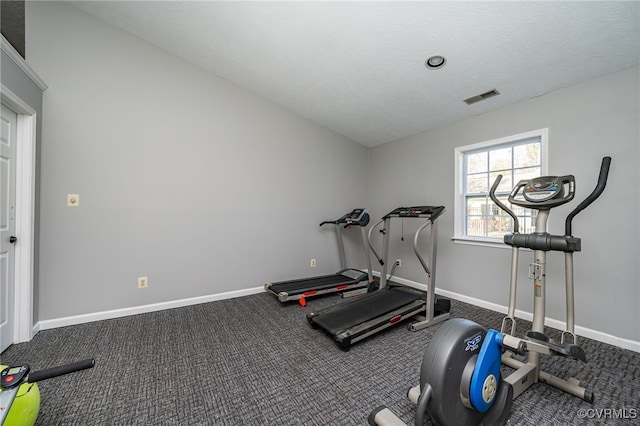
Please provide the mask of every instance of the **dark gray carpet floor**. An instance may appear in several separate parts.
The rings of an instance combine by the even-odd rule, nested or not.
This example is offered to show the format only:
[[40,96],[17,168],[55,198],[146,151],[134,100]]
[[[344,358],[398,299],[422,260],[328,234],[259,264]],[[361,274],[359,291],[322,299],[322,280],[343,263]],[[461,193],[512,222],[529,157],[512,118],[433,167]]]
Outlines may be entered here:
[[[310,300],[306,309],[294,304],[282,305],[271,295],[265,293],[193,306],[43,331],[39,332],[31,342],[13,345],[1,355],[2,364],[27,362],[36,370],[94,356],[97,364],[93,369],[41,382],[42,405],[37,425],[365,425],[370,411],[384,403],[406,422],[413,422],[414,407],[405,397],[408,388],[418,383],[420,365],[425,348],[439,325],[413,333],[401,325],[356,345],[348,352],[343,352],[323,333],[310,327],[304,317],[308,310],[340,302],[336,296]],[[510,425],[589,424],[640,424],[640,354],[587,339],[579,339],[589,358],[588,364],[556,357],[544,357],[543,366],[548,372],[564,377],[574,376],[589,385],[597,396],[593,405],[543,384],[537,384],[514,401]],[[499,328],[503,315],[452,300],[452,316],[471,319],[487,327]],[[520,321],[521,333],[530,326],[524,321]],[[588,418],[580,418],[583,409],[590,409]],[[621,413],[634,419],[613,419]],[[618,410],[607,415],[596,410]]]

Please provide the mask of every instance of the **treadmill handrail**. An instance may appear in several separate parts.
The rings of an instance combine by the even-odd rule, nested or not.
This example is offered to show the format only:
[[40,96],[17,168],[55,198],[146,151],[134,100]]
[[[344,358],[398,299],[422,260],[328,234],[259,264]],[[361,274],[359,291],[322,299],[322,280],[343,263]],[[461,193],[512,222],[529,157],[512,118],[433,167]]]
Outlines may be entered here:
[[330,220],[324,221],[319,224],[319,226],[323,226],[326,224],[332,224],[337,225],[342,223],[346,223],[346,219],[349,215],[351,213],[348,213],[339,218],[334,220]]
[[422,265],[427,274],[431,277],[431,271],[429,267],[423,257],[420,253],[418,247],[418,241],[420,235],[424,229],[433,223],[429,221],[421,225],[414,235],[414,251],[418,259]]
[[[373,245],[372,238],[372,233],[374,229],[375,228],[381,224],[384,223],[384,218],[383,218],[369,229],[368,234],[368,243],[371,250],[376,258],[380,264],[380,265],[384,265],[384,261],[378,254]],[[384,233],[384,230],[379,231],[383,233]]]

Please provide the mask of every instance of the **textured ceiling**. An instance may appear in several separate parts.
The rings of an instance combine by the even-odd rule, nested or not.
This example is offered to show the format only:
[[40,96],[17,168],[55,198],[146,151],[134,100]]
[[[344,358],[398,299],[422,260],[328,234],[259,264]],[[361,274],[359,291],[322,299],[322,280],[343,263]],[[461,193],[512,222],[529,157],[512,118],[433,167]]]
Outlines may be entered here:
[[[90,1],[71,4],[244,88],[260,95],[366,146],[373,146],[412,135],[477,114],[502,107],[592,78],[634,66],[640,63],[640,2],[453,2],[278,2]],[[437,71],[425,69],[424,59],[437,54],[448,58],[445,67]],[[462,100],[496,88],[501,95],[470,106]]]

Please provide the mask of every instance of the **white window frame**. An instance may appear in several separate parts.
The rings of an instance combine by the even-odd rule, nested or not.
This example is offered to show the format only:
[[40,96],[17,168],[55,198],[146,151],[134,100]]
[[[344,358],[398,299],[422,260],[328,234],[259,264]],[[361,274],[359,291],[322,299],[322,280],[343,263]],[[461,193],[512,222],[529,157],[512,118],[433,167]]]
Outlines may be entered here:
[[464,157],[467,152],[485,149],[489,149],[501,145],[516,144],[521,140],[539,137],[541,145],[540,148],[541,176],[547,175],[548,161],[548,128],[544,128],[532,131],[455,148],[455,175],[454,179],[455,183],[454,212],[454,235],[452,239],[454,242],[466,244],[495,247],[498,246],[508,248],[500,238],[469,236],[465,235],[465,221],[464,178]]

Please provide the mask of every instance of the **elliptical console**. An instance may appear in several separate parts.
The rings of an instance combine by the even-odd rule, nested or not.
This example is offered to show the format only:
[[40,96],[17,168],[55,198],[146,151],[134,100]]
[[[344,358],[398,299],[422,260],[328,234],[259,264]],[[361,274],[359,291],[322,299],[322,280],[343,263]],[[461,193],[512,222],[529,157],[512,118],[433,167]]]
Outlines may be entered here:
[[[520,181],[514,188],[509,196],[509,201],[514,204],[524,207],[536,209],[547,209],[564,204],[572,200],[575,194],[575,180],[573,175],[568,175],[559,177],[549,176]],[[516,196],[522,188],[522,199]],[[565,191],[565,186],[568,186],[568,191]],[[566,196],[564,192],[568,192]]]

